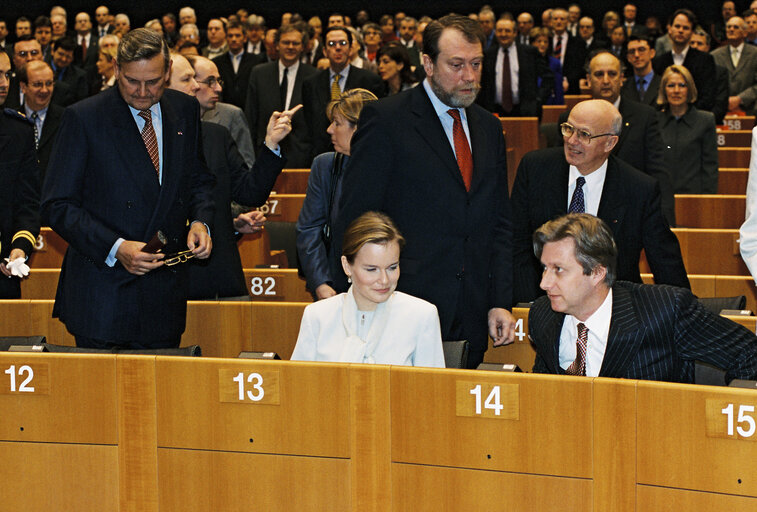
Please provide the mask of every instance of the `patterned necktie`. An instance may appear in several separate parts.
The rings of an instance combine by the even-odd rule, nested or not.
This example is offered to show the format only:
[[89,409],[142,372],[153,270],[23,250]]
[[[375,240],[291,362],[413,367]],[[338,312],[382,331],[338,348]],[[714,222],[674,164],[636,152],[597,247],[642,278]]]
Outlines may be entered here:
[[453,138],[455,149],[455,153],[459,168],[467,191],[469,191],[471,183],[473,170],[473,164],[471,151],[462,124],[459,111],[456,109],[449,109],[448,113],[453,119]]
[[155,169],[159,173],[160,166],[159,153],[157,139],[152,122],[150,109],[141,111],[137,114],[145,120],[145,124],[141,133],[144,142]]
[[566,370],[566,374],[571,375],[577,375],[586,376],[586,358],[588,334],[588,328],[582,323],[577,323],[577,332],[578,334],[576,344],[576,358]]
[[281,110],[286,110],[287,106],[286,102],[288,89],[288,68],[285,67],[283,71],[283,76],[280,86]]
[[573,194],[569,207],[568,213],[585,213],[585,209],[584,192],[582,188],[585,183],[585,179],[583,176],[579,176],[576,180],[576,187]]
[[646,86],[646,79],[644,78],[640,78],[638,82],[638,86],[639,98],[643,103],[644,94],[646,89],[645,84]]
[[555,45],[553,51],[553,57],[554,57],[559,60],[561,59],[562,49],[562,36],[557,36],[556,44]]
[[33,123],[35,143],[35,149],[38,149],[40,136],[39,129],[37,123],[39,116],[38,114],[35,110],[31,115],[30,117]]
[[510,113],[513,108],[512,88],[511,79],[511,75],[509,59],[509,49],[504,49],[504,56],[502,70],[502,99],[501,104],[505,113]]
[[331,89],[331,100],[335,100],[339,98],[341,94],[341,90],[339,84],[339,79],[342,77],[338,74],[335,74],[332,84]]

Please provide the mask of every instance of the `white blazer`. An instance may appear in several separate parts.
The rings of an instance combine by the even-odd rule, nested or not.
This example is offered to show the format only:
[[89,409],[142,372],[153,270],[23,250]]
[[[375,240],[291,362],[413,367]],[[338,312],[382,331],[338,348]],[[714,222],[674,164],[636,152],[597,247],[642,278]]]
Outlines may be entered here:
[[291,360],[367,363],[445,368],[438,313],[434,305],[421,299],[396,291],[387,301],[377,306],[366,340],[360,339],[357,335],[358,310],[350,288],[347,292],[309,305],[305,308],[298,338]]
[[757,126],[752,131],[752,146],[746,196],[746,202],[745,221],[740,229],[740,239],[739,239],[741,255],[756,283],[757,281]]

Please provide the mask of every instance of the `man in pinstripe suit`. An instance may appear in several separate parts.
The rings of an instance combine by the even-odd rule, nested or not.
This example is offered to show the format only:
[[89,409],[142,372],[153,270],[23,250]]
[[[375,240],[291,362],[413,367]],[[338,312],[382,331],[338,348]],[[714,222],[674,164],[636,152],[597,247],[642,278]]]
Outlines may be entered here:
[[757,337],[745,328],[731,321],[707,311],[688,290],[672,286],[639,284],[615,280],[617,250],[610,230],[602,220],[589,214],[569,214],[544,224],[535,233],[533,239],[534,251],[544,268],[540,286],[548,294],[536,300],[529,313],[529,331],[537,353],[533,372],[684,382],[694,382],[694,361],[703,361],[727,371],[726,379],[754,379],[757,374]]

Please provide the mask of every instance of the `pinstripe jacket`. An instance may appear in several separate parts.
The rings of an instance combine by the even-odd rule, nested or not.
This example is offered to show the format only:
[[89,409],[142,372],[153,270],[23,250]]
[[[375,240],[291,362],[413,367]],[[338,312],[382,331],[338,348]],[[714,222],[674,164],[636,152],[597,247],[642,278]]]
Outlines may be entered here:
[[[648,285],[619,281],[613,285],[612,316],[606,349],[599,376],[690,383],[694,381],[694,361],[706,362],[727,371],[726,379],[754,379],[757,375],[757,337],[746,328],[706,310],[689,290],[665,285]],[[565,315],[552,311],[548,297],[543,296],[536,300],[529,313],[529,331],[537,353],[533,371],[537,373],[563,374],[558,357],[560,332]]]

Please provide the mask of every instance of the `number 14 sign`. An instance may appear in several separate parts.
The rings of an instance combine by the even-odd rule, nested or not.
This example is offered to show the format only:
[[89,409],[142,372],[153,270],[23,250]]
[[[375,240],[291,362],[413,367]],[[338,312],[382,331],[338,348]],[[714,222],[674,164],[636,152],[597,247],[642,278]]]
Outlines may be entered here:
[[474,417],[515,420],[519,419],[519,384],[501,384],[464,381],[456,381],[456,415]]

